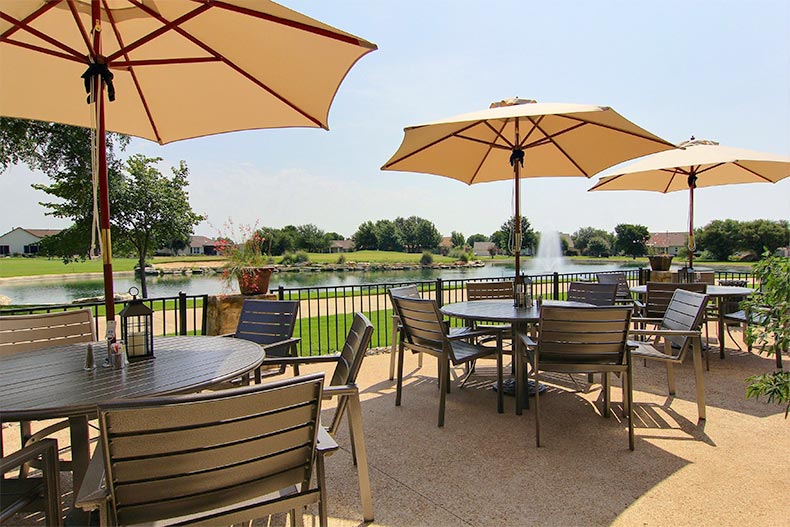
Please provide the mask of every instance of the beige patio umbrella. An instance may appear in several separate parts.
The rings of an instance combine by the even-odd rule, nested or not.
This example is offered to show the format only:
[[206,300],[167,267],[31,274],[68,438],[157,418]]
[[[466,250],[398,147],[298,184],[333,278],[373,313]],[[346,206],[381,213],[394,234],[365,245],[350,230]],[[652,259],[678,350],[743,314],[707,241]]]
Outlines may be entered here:
[[490,109],[405,128],[403,141],[396,153],[383,165],[382,170],[408,171],[440,175],[471,184],[511,179],[515,180],[515,228],[513,245],[515,254],[516,279],[520,280],[521,219],[520,208],[520,178],[540,177],[591,176],[602,169],[636,157],[672,148],[671,144],[626,119],[609,107],[592,105],[556,103],[542,103],[516,98],[492,103]]
[[623,167],[617,167],[601,173],[601,179],[588,191],[609,190],[642,190],[666,193],[689,189],[688,229],[689,267],[693,267],[693,254],[696,247],[694,239],[694,188],[744,183],[775,183],[790,176],[790,157],[737,148],[721,146],[715,141],[696,140],[692,137],[689,141],[681,143],[675,149],[647,156]]
[[237,130],[289,127],[314,127],[328,129],[328,111],[340,84],[355,62],[377,47],[373,44],[267,0],[3,0],[0,4],[0,115],[96,128],[96,165],[94,169],[100,196],[100,224],[108,322],[114,320],[110,227],[105,152],[105,129],[162,143]]

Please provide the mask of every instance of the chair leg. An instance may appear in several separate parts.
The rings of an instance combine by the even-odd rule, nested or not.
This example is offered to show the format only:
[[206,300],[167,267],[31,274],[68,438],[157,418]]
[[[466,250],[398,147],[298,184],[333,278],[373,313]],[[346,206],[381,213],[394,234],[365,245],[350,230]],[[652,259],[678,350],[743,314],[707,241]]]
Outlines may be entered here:
[[611,404],[610,381],[610,376],[609,372],[602,372],[602,388],[604,399],[604,408],[603,415],[605,418],[609,418],[611,414]]
[[626,405],[625,401],[628,401],[627,405],[628,411],[627,409],[628,419],[629,448],[632,452],[635,447],[633,409],[633,392],[632,365],[630,357],[627,362],[627,370],[624,376],[624,381],[627,385],[627,390],[624,390],[623,397],[624,401],[624,405]]
[[533,374],[535,385],[536,383],[535,398],[535,411],[536,433],[536,447],[540,448],[540,405],[539,401],[540,397],[539,382],[539,374],[536,369]]
[[355,457],[358,475],[360,490],[360,497],[362,508],[364,521],[369,522],[374,520],[371,489],[368,468],[368,463],[364,435],[361,406],[358,391],[347,398],[348,402],[348,416],[352,449]]
[[[320,527],[327,527],[327,515],[326,492],[325,472],[324,463],[324,455],[318,454],[316,461],[316,471],[317,483],[319,488],[320,500],[318,505],[319,511],[319,523]],[[301,508],[292,512],[294,512],[298,523],[301,524],[302,520]]]
[[396,389],[396,400],[395,402],[396,406],[401,406],[402,388],[403,368],[404,354],[404,346],[402,341],[399,345],[398,360],[398,367]]
[[501,333],[497,333],[497,409],[498,413],[504,413],[503,381],[503,361],[502,338]]
[[391,348],[389,368],[389,380],[393,380],[395,371],[395,364],[397,352],[398,340],[398,333],[399,335],[398,326],[399,324],[398,317],[393,316],[392,325],[392,335]]
[[669,395],[675,395],[676,391],[676,382],[675,375],[674,364],[670,362],[666,362],[667,375],[668,391]]
[[624,373],[621,378],[621,386],[623,397],[623,417],[627,417],[632,402],[630,399],[630,390],[628,385],[629,383],[628,375]]
[[704,376],[702,368],[702,360],[701,353],[702,345],[701,336],[691,341],[692,349],[692,353],[695,372],[696,397],[698,408],[698,418],[702,420],[706,419],[705,395],[704,390]]
[[438,426],[443,428],[444,424],[446,396],[449,387],[447,386],[449,383],[449,359],[444,353],[439,359],[439,386],[440,398],[439,407]]

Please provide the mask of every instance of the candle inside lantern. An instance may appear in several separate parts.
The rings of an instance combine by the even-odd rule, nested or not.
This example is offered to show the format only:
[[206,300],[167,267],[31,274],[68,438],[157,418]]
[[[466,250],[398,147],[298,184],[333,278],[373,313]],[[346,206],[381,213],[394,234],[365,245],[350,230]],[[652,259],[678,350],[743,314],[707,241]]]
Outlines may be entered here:
[[146,337],[144,332],[133,332],[128,335],[127,341],[128,345],[127,351],[131,357],[145,355],[147,351],[147,346]]

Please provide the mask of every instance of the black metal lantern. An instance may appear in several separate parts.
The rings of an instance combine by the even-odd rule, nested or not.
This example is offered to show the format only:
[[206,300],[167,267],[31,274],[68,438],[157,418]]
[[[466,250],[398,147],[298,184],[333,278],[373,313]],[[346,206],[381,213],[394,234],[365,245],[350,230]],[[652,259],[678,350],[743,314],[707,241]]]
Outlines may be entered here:
[[135,286],[128,290],[133,298],[120,313],[121,325],[121,337],[125,346],[129,362],[154,358],[153,341],[153,310],[136,298],[139,291]]

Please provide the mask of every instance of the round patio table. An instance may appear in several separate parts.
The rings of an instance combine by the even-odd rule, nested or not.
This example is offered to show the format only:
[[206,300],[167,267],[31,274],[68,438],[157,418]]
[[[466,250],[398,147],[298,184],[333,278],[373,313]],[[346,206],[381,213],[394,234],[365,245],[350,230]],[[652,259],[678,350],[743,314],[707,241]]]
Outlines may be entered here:
[[[495,322],[511,324],[514,332],[525,332],[540,320],[540,311],[536,303],[529,307],[516,307],[513,300],[486,300],[468,301],[449,304],[442,306],[441,311],[444,315],[472,322]],[[570,301],[544,300],[543,306],[565,306],[590,307],[590,304]],[[520,397],[516,396],[516,415],[522,415],[522,402]],[[520,371],[518,367],[521,353],[515,352],[514,359],[516,366],[516,371]],[[514,346],[519,346],[519,340],[513,334]],[[518,379],[516,379],[516,394],[518,394]]]
[[[755,289],[745,287],[735,286],[707,285],[706,292],[710,300],[715,300],[719,305],[719,309],[717,309],[717,337],[719,342],[720,354],[721,359],[725,359],[724,337],[725,325],[724,318],[725,314],[720,307],[721,299],[727,298],[748,296],[755,293]],[[647,293],[647,285],[639,285],[629,288],[632,293],[643,296]]]
[[[97,367],[89,371],[84,370],[87,343],[59,346],[0,357],[0,405],[3,421],[25,421],[69,418],[73,475],[75,494],[83,479],[89,460],[89,442],[88,419],[95,418],[97,404],[111,399],[195,392],[219,383],[240,377],[249,378],[249,373],[261,364],[265,355],[263,349],[256,343],[237,338],[199,336],[158,337],[154,341],[155,358],[131,363],[121,369],[102,366],[107,348],[106,342],[93,343]],[[77,521],[81,511],[73,510],[72,521]]]

